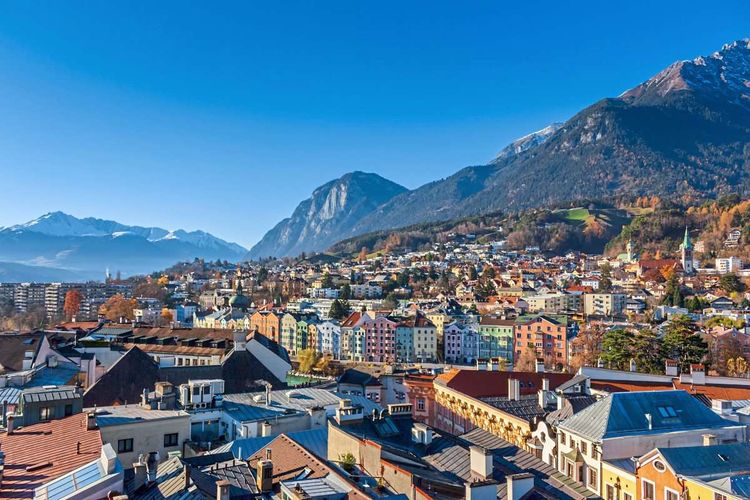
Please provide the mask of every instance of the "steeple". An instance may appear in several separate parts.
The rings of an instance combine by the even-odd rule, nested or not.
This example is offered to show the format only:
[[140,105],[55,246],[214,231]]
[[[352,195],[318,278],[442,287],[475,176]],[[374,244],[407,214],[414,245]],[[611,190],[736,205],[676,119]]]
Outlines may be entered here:
[[689,234],[688,228],[686,225],[682,247],[684,249],[692,249],[692,243]]

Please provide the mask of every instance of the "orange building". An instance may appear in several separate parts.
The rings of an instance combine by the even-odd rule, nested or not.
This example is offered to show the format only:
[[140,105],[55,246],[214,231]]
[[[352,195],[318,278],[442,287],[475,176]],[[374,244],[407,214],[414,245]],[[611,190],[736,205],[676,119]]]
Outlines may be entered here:
[[276,342],[280,342],[281,320],[281,316],[272,311],[264,311],[266,310],[253,313],[250,319],[250,328],[251,332],[257,332]]

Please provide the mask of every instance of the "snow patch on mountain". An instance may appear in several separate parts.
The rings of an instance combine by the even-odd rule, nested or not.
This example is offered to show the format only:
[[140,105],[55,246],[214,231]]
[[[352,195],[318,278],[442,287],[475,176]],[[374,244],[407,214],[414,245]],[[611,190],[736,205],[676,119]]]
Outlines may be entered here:
[[500,151],[496,156],[494,162],[515,156],[529,149],[544,143],[550,136],[556,132],[563,126],[563,122],[555,122],[540,130],[531,133],[517,139],[512,142]]

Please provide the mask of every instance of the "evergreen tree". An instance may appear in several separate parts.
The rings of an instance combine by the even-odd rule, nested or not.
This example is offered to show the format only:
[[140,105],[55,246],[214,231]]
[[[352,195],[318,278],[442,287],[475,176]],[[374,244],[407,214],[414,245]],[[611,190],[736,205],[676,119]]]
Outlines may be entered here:
[[601,357],[607,367],[614,369],[626,369],[629,365],[630,360],[633,356],[632,347],[634,336],[632,332],[622,329],[615,329],[605,332],[602,341],[602,350]]
[[667,358],[677,360],[683,370],[688,370],[691,363],[701,363],[708,352],[708,345],[700,336],[695,333],[695,326],[689,317],[684,315],[676,315],[671,318],[663,339],[664,353]]

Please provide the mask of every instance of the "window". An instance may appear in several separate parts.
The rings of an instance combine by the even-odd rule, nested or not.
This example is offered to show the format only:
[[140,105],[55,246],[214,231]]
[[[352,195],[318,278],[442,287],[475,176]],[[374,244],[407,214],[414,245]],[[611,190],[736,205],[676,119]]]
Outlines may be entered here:
[[580,449],[582,454],[587,454],[587,443],[583,441],[581,441],[580,444]]
[[627,492],[623,492],[623,500],[633,500],[633,495]]
[[66,404],[64,410],[64,415],[67,416],[71,416],[73,413],[73,405],[71,404]]
[[41,407],[40,410],[40,420],[43,421],[47,421],[51,419],[52,417],[52,407]]
[[598,490],[598,471],[595,469],[589,468],[589,481],[588,483],[589,487]]
[[164,435],[164,447],[173,447],[178,445],[178,433],[170,433]]
[[605,499],[608,500],[617,500],[616,489],[611,484],[607,484],[606,487],[606,492]]
[[679,500],[679,496],[678,492],[675,491],[667,488],[665,488],[665,500]]
[[676,417],[677,415],[673,407],[669,406],[665,406],[667,407],[658,407],[658,410],[660,414],[663,418]]
[[719,493],[715,493],[714,496],[714,500],[727,500],[727,496]]
[[117,452],[120,453],[133,452],[133,438],[129,438],[125,439],[118,440],[117,448]]
[[642,478],[642,500],[655,500],[655,484]]

